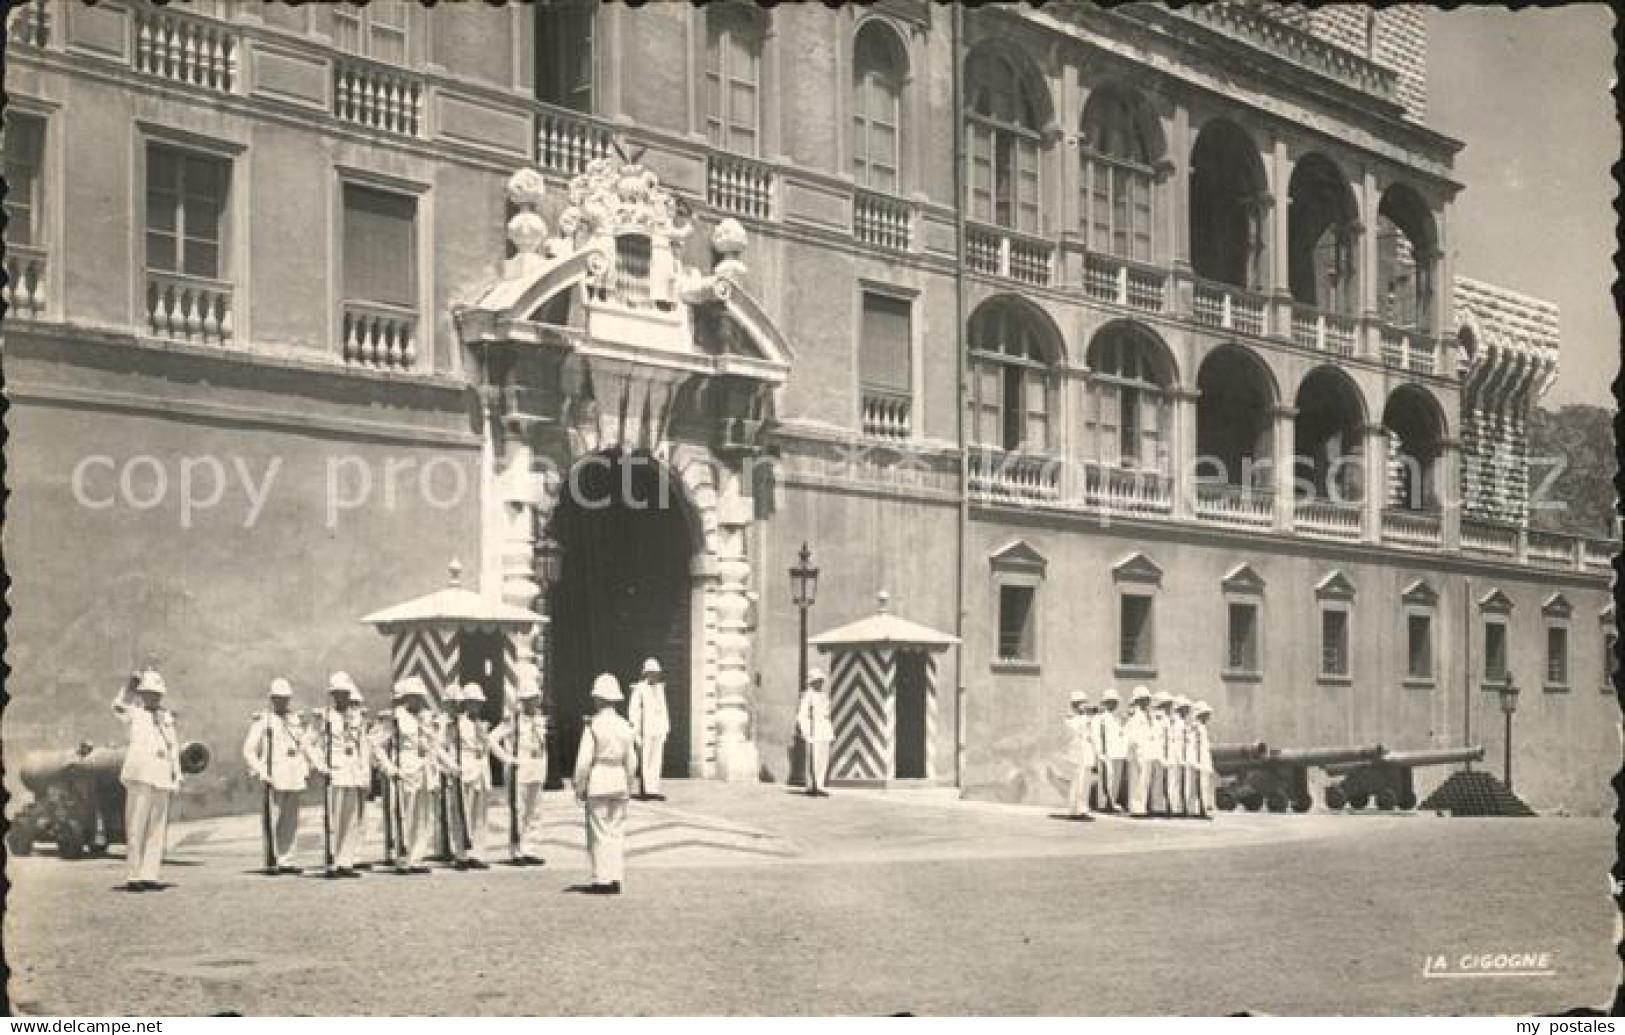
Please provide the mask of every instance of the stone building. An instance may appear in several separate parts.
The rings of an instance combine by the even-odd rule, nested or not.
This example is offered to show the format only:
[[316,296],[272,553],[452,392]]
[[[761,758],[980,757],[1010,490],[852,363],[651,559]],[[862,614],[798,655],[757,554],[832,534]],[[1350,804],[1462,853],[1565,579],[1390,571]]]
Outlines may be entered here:
[[[329,669],[347,668],[378,702],[391,677],[388,647],[359,616],[442,585],[447,560],[461,556],[482,593],[550,615],[550,629],[513,646],[542,664],[567,756],[591,674],[661,657],[672,696],[671,776],[786,780],[790,767],[799,637],[787,572],[805,541],[820,571],[813,633],[863,620],[883,591],[900,617],[960,640],[933,663],[934,684],[842,736],[931,742],[883,778],[1011,799],[1048,798],[1067,692],[1146,684],[1213,702],[1217,738],[1299,746],[1380,741],[1397,749],[1482,742],[1499,758],[1501,677],[1518,680],[1517,787],[1534,805],[1600,811],[1619,750],[1606,661],[1611,544],[1531,532],[1523,419],[1556,370],[1558,314],[1546,304],[1456,276],[1448,256],[1457,142],[1427,126],[1425,32],[1420,9],[990,5],[969,11],[905,0],[860,6],[371,4],[366,7],[107,2],[25,6],[8,23],[6,375],[11,399],[6,556],[13,580],[7,749],[111,736],[104,702],[128,668],[155,653],[189,733],[228,748],[272,674],[289,675],[312,705]],[[228,763],[203,777],[199,808],[241,805],[248,781]],[[486,659],[463,658],[464,677],[503,681]]]

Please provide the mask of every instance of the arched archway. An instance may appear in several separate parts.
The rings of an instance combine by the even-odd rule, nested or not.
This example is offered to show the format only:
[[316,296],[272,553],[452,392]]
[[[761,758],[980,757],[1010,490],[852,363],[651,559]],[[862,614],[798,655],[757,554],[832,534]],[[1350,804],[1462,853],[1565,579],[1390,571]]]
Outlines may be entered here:
[[1199,134],[1191,154],[1190,210],[1189,217],[1192,268],[1198,276],[1245,289],[1262,288],[1265,233],[1263,201],[1268,187],[1261,158],[1255,144],[1243,128],[1220,118],[1204,125]]
[[1265,364],[1251,351],[1239,345],[1219,345],[1205,357],[1197,374],[1197,477],[1214,483],[1265,491],[1273,487],[1270,466],[1275,450],[1272,413],[1278,397],[1273,378]]
[[1326,156],[1312,152],[1298,160],[1290,178],[1288,218],[1288,275],[1291,294],[1298,303],[1345,315],[1355,315],[1358,300],[1355,226],[1358,222],[1358,211],[1353,192],[1339,168]]
[[1363,438],[1367,412],[1358,387],[1344,370],[1331,366],[1321,366],[1310,372],[1299,385],[1295,403],[1293,458],[1295,482],[1306,483],[1310,488],[1309,498],[1340,503],[1354,503],[1363,499]]
[[663,775],[690,776],[692,714],[693,586],[690,563],[704,541],[681,477],[647,452],[608,450],[581,457],[565,478],[545,532],[562,552],[560,577],[549,587],[548,613],[552,616],[546,685],[555,728],[555,773],[568,773],[573,767],[593,678],[602,671],[615,674],[626,688],[637,679],[644,658],[658,658],[664,671],[670,726]]
[[1443,450],[1449,432],[1444,412],[1436,397],[1417,385],[1401,385],[1389,397],[1384,410],[1383,423],[1389,440],[1386,506],[1391,509],[1417,512],[1438,510],[1440,504],[1440,487]]
[[1437,265],[1437,232],[1432,213],[1427,203],[1415,189],[1403,183],[1390,186],[1381,197],[1377,219],[1378,283],[1378,301],[1384,321],[1396,327],[1430,331],[1433,323],[1434,282]]

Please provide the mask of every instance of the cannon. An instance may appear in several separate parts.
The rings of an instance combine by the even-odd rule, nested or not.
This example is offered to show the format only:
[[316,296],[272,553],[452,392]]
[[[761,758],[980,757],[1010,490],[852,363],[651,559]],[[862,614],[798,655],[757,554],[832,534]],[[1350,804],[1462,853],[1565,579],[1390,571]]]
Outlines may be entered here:
[[[125,790],[119,778],[126,751],[125,747],[95,746],[85,741],[72,750],[38,751],[25,755],[17,773],[32,798],[19,809],[6,836],[7,849],[16,856],[29,855],[38,841],[54,842],[58,855],[66,860],[104,852],[110,844],[123,843]],[[181,747],[179,758],[181,771],[189,776],[205,771],[212,757],[207,745],[190,741]]]
[[1344,764],[1364,764],[1384,756],[1382,745],[1285,749],[1227,753],[1222,758],[1215,747],[1214,767],[1220,779],[1215,795],[1215,803],[1220,809],[1232,810],[1238,807],[1254,812],[1264,808],[1272,812],[1307,812],[1313,805],[1308,783],[1308,770],[1314,767],[1324,768]]
[[1386,753],[1376,759],[1350,762],[1326,766],[1327,775],[1341,778],[1324,790],[1327,808],[1338,810],[1347,807],[1362,809],[1372,802],[1382,811],[1415,809],[1417,802],[1413,770],[1419,766],[1450,765],[1482,760],[1485,748],[1475,745],[1470,747]]

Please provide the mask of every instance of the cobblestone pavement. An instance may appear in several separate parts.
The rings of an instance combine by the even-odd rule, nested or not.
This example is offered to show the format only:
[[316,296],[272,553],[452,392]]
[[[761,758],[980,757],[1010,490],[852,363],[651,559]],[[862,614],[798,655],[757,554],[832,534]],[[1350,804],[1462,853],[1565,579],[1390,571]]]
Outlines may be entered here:
[[[359,881],[261,877],[255,816],[178,823],[172,832],[167,891],[139,896],[117,892],[121,860],[13,859],[5,932],[14,1010],[37,1014],[380,1014],[1229,1013],[1543,1012],[1606,1002],[1616,978],[1607,872],[1613,838],[1604,820],[1451,820],[1417,816],[1223,815],[1216,822],[1103,820],[1089,825],[1052,821],[1044,809],[951,801],[947,795],[844,793],[817,802],[776,788],[674,782],[667,805],[633,803],[627,893],[613,900],[565,892],[585,875],[579,812],[561,795],[551,798],[548,866],[405,878],[376,872]],[[1429,953],[1549,951],[1554,977],[1439,981],[1421,977]],[[300,848],[319,862],[319,811],[308,811]],[[492,845],[505,845],[505,813],[492,809]]]

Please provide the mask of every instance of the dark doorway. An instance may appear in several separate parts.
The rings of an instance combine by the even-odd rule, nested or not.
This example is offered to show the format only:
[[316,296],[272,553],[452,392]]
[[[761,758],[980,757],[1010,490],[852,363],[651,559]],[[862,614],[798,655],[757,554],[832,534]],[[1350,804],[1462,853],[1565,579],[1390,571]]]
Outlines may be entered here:
[[459,634],[459,667],[457,676],[459,687],[471,682],[479,684],[485,697],[481,717],[495,725],[503,718],[504,699],[505,635],[499,632],[466,631]]
[[600,672],[614,673],[628,694],[645,658],[657,658],[663,668],[671,728],[664,755],[663,776],[686,777],[690,754],[690,526],[679,480],[650,456],[604,453],[585,458],[567,480],[547,532],[561,546],[562,570],[551,592],[547,696],[554,713],[556,774],[572,772],[583,723],[589,712],[591,683]]
[[900,651],[896,663],[895,691],[894,777],[898,779],[927,779],[928,693],[924,654],[918,651]]

